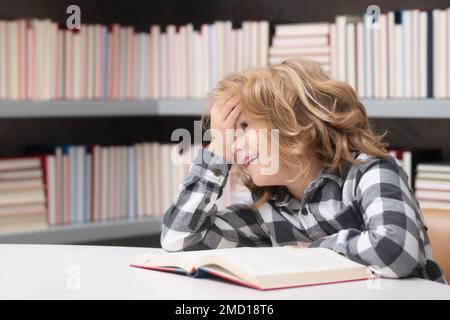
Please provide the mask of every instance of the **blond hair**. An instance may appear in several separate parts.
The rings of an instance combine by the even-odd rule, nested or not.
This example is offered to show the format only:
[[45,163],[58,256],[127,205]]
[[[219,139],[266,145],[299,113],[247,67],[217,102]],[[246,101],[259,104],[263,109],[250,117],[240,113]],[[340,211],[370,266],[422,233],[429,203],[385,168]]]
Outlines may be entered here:
[[[385,145],[382,141],[384,135],[378,136],[372,132],[365,109],[352,87],[343,81],[333,80],[328,77],[317,62],[300,59],[293,59],[265,68],[253,69],[229,74],[226,78],[219,82],[209,95],[211,102],[224,94],[238,94],[244,111],[250,118],[266,120],[270,127],[279,129],[279,150],[280,160],[288,163],[285,155],[298,156],[299,171],[296,178],[303,175],[310,170],[310,164],[301,157],[309,154],[315,156],[324,168],[341,172],[347,163],[360,164],[354,157],[353,152],[361,152],[374,156],[383,158],[387,156]],[[240,167],[242,181],[250,190],[258,191],[263,195],[252,205],[257,209],[272,196],[276,187],[259,187],[255,185],[248,174]],[[205,126],[209,126],[208,117],[204,114],[202,119]]]

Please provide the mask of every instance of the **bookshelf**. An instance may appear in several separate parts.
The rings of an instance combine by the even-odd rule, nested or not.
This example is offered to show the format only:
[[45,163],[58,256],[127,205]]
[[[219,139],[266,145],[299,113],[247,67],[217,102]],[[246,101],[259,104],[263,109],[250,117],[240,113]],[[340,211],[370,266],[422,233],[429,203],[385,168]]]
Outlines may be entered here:
[[161,220],[154,218],[140,218],[142,219],[124,220],[110,221],[82,224],[69,225],[49,227],[42,229],[11,233],[0,233],[0,243],[5,244],[63,244],[70,244],[94,242],[109,240],[107,241],[126,238],[144,236],[158,235],[161,230]]
[[[204,108],[205,100],[201,99],[164,100],[56,101],[0,101],[0,153],[4,156],[16,156],[28,144],[101,144],[110,145],[129,144],[139,141],[167,142],[170,138],[170,131],[181,126],[192,131],[192,120],[198,119]],[[118,0],[112,5],[105,6],[101,0],[82,0],[77,3],[81,6],[83,23],[118,24],[133,26],[136,31],[148,32],[148,25],[159,24],[163,28],[169,24],[181,25],[192,22],[197,25],[218,20],[266,20],[275,23],[334,21],[336,14],[360,14],[372,3],[368,1],[315,2],[313,6],[305,0],[250,0],[246,1],[230,0],[207,1],[201,0],[165,1]],[[380,130],[387,128],[392,132],[387,138],[389,143],[406,147],[418,147],[437,146],[443,149],[445,159],[450,159],[450,146],[447,140],[449,134],[450,100],[432,99],[363,99],[369,116]],[[72,243],[124,238],[132,236],[159,234],[161,221],[144,219],[115,221],[87,224],[52,227],[46,229],[9,234],[0,234],[0,243]],[[67,17],[64,13],[71,1],[29,1],[21,0],[14,2],[0,0],[0,19],[37,18],[48,18],[63,24]],[[432,0],[426,2],[415,0],[410,1],[393,0],[378,2],[383,11],[418,8],[431,9],[442,7],[442,1]]]
[[[38,102],[32,101],[0,101],[0,118],[30,118],[73,117],[109,117],[132,116],[171,116],[175,117],[190,116],[200,116],[204,109],[207,100],[199,99],[167,99],[163,100],[141,100],[119,101],[42,101]],[[450,119],[450,99],[362,99],[370,118],[431,119]]]

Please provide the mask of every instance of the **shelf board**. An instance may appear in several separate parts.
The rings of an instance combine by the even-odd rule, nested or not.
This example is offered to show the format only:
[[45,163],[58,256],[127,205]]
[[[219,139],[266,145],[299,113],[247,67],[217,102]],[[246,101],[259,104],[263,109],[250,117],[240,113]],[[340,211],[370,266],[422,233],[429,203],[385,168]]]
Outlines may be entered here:
[[367,111],[369,118],[404,118],[433,119],[450,119],[450,99],[363,99],[362,102]]
[[132,220],[123,220],[91,223],[50,227],[39,230],[0,234],[0,244],[73,244],[98,241],[111,240],[133,237],[156,235],[160,233],[161,229],[161,219],[134,219]]
[[[104,117],[127,116],[200,116],[205,108],[206,104],[206,99],[164,99],[160,100],[127,100],[119,101],[115,100],[107,101],[0,101],[0,118],[78,117]],[[450,119],[450,99],[361,99],[370,118],[389,118]]]
[[127,116],[197,116],[201,114],[206,100],[177,100],[125,100],[119,101],[115,100],[107,101],[10,101],[0,101],[0,118],[13,118],[66,117],[104,117]]

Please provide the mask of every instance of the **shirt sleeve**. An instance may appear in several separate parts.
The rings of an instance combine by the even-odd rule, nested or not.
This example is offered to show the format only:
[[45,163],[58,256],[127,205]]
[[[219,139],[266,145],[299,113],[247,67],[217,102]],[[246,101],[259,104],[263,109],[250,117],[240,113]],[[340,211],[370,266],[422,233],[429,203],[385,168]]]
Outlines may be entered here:
[[324,247],[335,251],[346,256],[355,261],[372,267],[380,276],[395,278],[405,277],[411,274],[418,265],[422,259],[424,264],[423,244],[420,239],[420,234],[423,230],[424,226],[422,214],[412,191],[409,187],[406,173],[401,167],[389,160],[377,159],[367,169],[360,173],[360,179],[357,184],[355,194],[357,210],[361,213],[365,227],[362,231],[355,229],[344,229],[332,235],[317,240],[311,243],[310,247]]
[[226,182],[231,164],[226,162],[223,158],[204,148],[200,148],[191,166],[188,174],[180,184],[180,189],[173,203],[165,213],[163,218],[161,238],[161,245],[164,250],[173,252],[246,246],[271,246],[270,241],[257,220],[257,212],[245,204],[238,204],[230,206],[222,210],[218,210],[216,202],[220,197]]

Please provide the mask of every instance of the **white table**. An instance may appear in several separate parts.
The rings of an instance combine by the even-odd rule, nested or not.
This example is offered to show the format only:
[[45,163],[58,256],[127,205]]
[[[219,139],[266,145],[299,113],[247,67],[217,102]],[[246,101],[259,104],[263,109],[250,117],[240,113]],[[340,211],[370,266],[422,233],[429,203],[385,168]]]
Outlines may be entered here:
[[56,245],[0,245],[0,299],[171,299],[232,299],[236,300],[259,299],[450,299],[450,287],[430,281],[419,279],[405,279],[401,280],[379,279],[379,283],[358,282],[285,289],[269,291],[261,291],[222,282],[206,279],[195,279],[180,275],[129,267],[129,264],[135,256],[140,254],[161,252],[163,249],[145,248],[87,246]]

